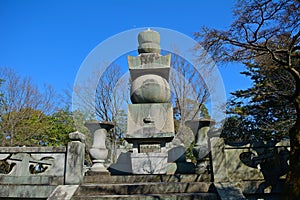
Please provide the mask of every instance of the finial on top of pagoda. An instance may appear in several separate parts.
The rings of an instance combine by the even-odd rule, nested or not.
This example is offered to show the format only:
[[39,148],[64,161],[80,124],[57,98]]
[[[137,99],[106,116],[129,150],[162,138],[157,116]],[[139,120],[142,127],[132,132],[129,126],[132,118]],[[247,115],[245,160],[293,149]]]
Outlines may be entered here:
[[139,42],[138,50],[139,54],[144,53],[156,53],[160,54],[160,37],[159,33],[149,28],[148,29],[144,31],[139,33],[138,38],[138,44]]

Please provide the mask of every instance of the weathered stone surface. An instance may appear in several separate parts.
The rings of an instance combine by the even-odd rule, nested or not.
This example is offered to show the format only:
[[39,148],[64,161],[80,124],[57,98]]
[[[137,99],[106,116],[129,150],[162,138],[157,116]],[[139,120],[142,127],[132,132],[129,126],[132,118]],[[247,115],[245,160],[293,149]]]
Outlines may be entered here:
[[138,38],[139,45],[138,49],[139,53],[160,53],[160,36],[158,32],[149,29],[145,31],[139,33]]
[[110,184],[117,183],[131,183],[152,182],[163,182],[167,183],[174,182],[205,182],[209,183],[209,179],[208,174],[200,174],[202,175],[194,174],[183,174],[163,175],[154,175],[149,174],[145,175],[129,175],[119,176],[121,175],[115,176],[107,175],[100,178],[97,176],[85,176],[84,179],[84,183],[95,183],[93,184],[102,183],[107,183],[105,184],[112,183]]
[[48,200],[70,200],[76,191],[78,189],[79,185],[60,185],[55,188],[55,189],[49,196],[47,199]]
[[169,103],[171,95],[169,83],[168,84],[170,65],[170,56],[160,56],[160,35],[155,31],[149,30],[139,33],[138,37],[139,45],[138,51],[140,56],[134,57],[128,56],[128,62],[131,79],[131,99],[133,104],[128,106],[127,131],[124,138],[128,142],[133,144],[132,154],[130,154],[130,164],[119,164],[114,168],[127,168],[131,165],[133,174],[165,174],[167,171],[167,160],[166,143],[171,141],[175,137],[174,128],[173,109],[171,103]]
[[[142,195],[144,194],[134,195],[115,195],[117,194],[111,195],[101,195],[101,200],[102,199],[112,200],[116,199],[121,200],[152,200],[156,199],[169,200],[213,200],[219,200],[217,194],[213,193],[171,193],[169,194],[150,194]],[[77,196],[72,198],[74,200],[99,200],[100,198],[94,196],[90,197],[84,196]]]
[[69,138],[74,141],[79,141],[83,143],[85,143],[86,139],[86,136],[82,133],[78,132],[80,131],[76,131],[74,132],[73,132],[69,134]]
[[65,183],[68,184],[73,185],[82,183],[84,172],[83,166],[84,162],[85,144],[82,143],[78,141],[73,141],[68,143],[67,150],[66,168],[65,177]]
[[121,152],[119,156],[116,163],[115,164],[111,164],[108,170],[109,170],[111,174],[132,174],[132,168],[131,157],[131,153],[129,152]]
[[174,147],[168,150],[168,162],[186,162],[185,151],[185,147],[183,146],[178,146]]
[[43,185],[0,185],[0,198],[25,198],[29,199],[34,198],[47,198],[52,192],[56,187],[57,186]]
[[151,141],[151,139],[159,138],[169,140],[173,138],[175,134],[174,133],[173,114],[172,105],[169,103],[163,103],[159,104],[134,104],[128,105],[128,122],[127,133],[124,138],[128,140],[135,139],[147,138],[147,140]]
[[[275,181],[277,174],[276,176],[277,171],[276,167],[280,168],[281,166],[272,166],[272,162],[268,164],[270,169],[259,169],[259,165],[254,163],[253,162],[253,166],[249,160],[248,166],[246,161],[242,161],[240,156],[252,154],[251,155],[256,158],[258,155],[255,149],[261,154],[263,149],[267,149],[267,147],[255,148],[251,147],[250,144],[245,145],[236,147],[227,145],[223,142],[225,141],[221,138],[210,138],[211,142],[214,174],[215,181],[219,182],[232,181],[234,182],[239,181],[251,181],[264,180],[265,178],[262,172],[265,172],[265,176],[269,175],[271,176],[271,180]],[[273,150],[276,152],[282,149],[288,148],[286,146],[275,146],[274,148],[278,148],[278,150]],[[257,163],[260,160],[256,159]],[[263,157],[264,159],[269,157]],[[274,174],[272,174],[274,170]]]
[[221,200],[246,200],[245,196],[243,195],[242,191],[236,184],[232,183],[214,183],[215,186],[219,195]]
[[144,75],[139,77],[133,81],[132,80],[131,89],[131,101],[134,103],[166,103],[170,102],[171,95],[170,94],[170,88],[169,84],[166,79],[165,79],[160,76],[155,75],[151,74],[147,74],[149,75]]
[[222,138],[214,137],[210,139],[211,145],[212,162],[213,166],[214,176],[214,180],[217,182],[225,182],[229,181],[228,176],[226,162],[224,148],[224,139]]
[[112,123],[108,122],[99,122],[96,121],[92,122],[86,122],[85,125],[90,131],[92,135],[93,141],[92,148],[88,149],[91,156],[93,164],[91,168],[92,171],[94,172],[109,173],[104,165],[105,159],[106,159],[108,154],[108,150],[106,148],[106,144],[105,144],[107,132],[112,128],[115,126]]
[[0,175],[0,185],[4,185],[6,184],[10,185],[15,184],[19,184],[26,185],[24,184],[31,185],[57,185],[64,184],[64,177],[62,176],[59,177],[55,176],[42,176],[38,175],[32,176],[18,176],[4,175]]
[[211,145],[212,160],[214,176],[214,180],[217,182],[228,182],[229,180],[229,176],[228,178],[226,159],[224,149],[224,142],[223,138],[222,138],[215,137],[210,139]]
[[247,149],[225,149],[225,158],[226,162],[227,174],[229,178],[230,181],[234,181],[251,180],[263,180],[264,178],[259,168],[253,168],[243,164],[239,157],[241,153],[245,152],[249,152],[249,149],[245,148]]
[[9,170],[5,174],[12,176],[34,176],[38,175],[53,176],[64,176],[65,157],[65,153],[41,153],[37,152],[33,153],[27,153],[22,152],[18,153],[5,154],[10,156],[2,157],[4,158],[3,162],[5,162]]
[[66,151],[66,147],[64,146],[60,147],[0,147],[0,153],[22,153],[20,152],[25,153],[65,153]]
[[167,170],[167,153],[134,153],[130,154],[132,165],[132,173],[135,174],[166,174]]
[[202,182],[192,182],[188,183],[184,182],[162,183],[157,182],[147,183],[143,182],[143,183],[108,184],[102,183],[104,184],[82,184],[78,189],[75,195],[81,195],[86,194],[93,195],[116,194],[130,195],[137,194],[159,194],[182,193],[205,192],[209,192],[212,183]]
[[45,172],[40,174],[40,175],[55,176],[64,176],[66,154],[58,153],[51,153],[47,154],[31,154],[32,158],[33,158],[36,160],[42,160],[46,161],[48,159],[50,162],[51,160],[51,165],[45,165],[47,168]]
[[148,53],[150,54],[140,54],[138,57],[128,56],[128,62],[130,74],[131,81],[133,81],[140,76],[142,76],[148,74],[158,75],[167,80],[169,80],[170,65],[171,61],[171,56],[170,54],[163,56],[162,56],[158,54],[154,54]]

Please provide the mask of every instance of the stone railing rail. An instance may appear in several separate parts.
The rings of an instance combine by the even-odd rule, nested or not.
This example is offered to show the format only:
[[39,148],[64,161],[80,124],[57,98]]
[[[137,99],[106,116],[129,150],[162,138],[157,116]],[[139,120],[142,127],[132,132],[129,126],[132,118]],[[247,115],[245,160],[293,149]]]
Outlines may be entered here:
[[270,176],[276,176],[279,178],[285,174],[288,167],[288,158],[290,146],[289,140],[283,140],[277,143],[272,144],[268,143],[246,144],[239,145],[239,144],[230,143],[230,145],[221,138],[212,138],[212,146],[213,162],[215,179],[216,182],[231,181],[243,181],[266,180]]

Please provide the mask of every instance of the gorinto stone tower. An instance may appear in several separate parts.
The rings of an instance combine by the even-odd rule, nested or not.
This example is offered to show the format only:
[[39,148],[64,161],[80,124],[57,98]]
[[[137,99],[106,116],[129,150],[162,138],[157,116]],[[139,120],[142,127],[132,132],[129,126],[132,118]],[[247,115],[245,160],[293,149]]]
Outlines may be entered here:
[[128,105],[128,120],[127,133],[124,138],[129,142],[133,144],[133,151],[131,154],[132,174],[161,174],[166,173],[167,161],[168,154],[166,150],[166,143],[171,141],[174,136],[174,126],[172,105],[170,102],[171,93],[168,81],[169,77],[170,64],[171,54],[164,56],[160,55],[160,36],[158,32],[149,29],[138,34],[138,49],[139,55],[135,57],[128,55],[128,60],[131,82],[131,88],[130,95],[132,103]]

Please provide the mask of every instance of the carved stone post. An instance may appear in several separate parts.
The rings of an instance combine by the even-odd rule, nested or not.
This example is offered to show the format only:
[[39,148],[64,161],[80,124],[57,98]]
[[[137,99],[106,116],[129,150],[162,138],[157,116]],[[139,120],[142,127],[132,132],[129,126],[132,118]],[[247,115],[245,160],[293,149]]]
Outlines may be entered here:
[[65,184],[70,185],[74,185],[79,184],[83,181],[84,171],[83,167],[84,165],[85,144],[85,135],[77,131],[75,132],[71,133],[70,132],[69,137],[72,141],[68,143],[67,147],[66,164],[65,180]]
[[90,171],[94,172],[105,173],[109,173],[105,166],[104,165],[105,159],[107,158],[108,152],[105,142],[106,140],[107,132],[115,126],[112,123],[108,122],[86,122],[85,125],[90,131],[92,135],[93,142],[92,147],[89,151],[93,164]]
[[195,144],[193,148],[193,153],[197,160],[196,173],[204,173],[208,171],[209,162],[208,157],[210,149],[209,149],[208,145],[207,134],[210,129],[211,125],[215,124],[215,121],[208,119],[200,119],[198,120],[189,120],[185,122],[185,125],[189,127],[193,132],[195,139]]

